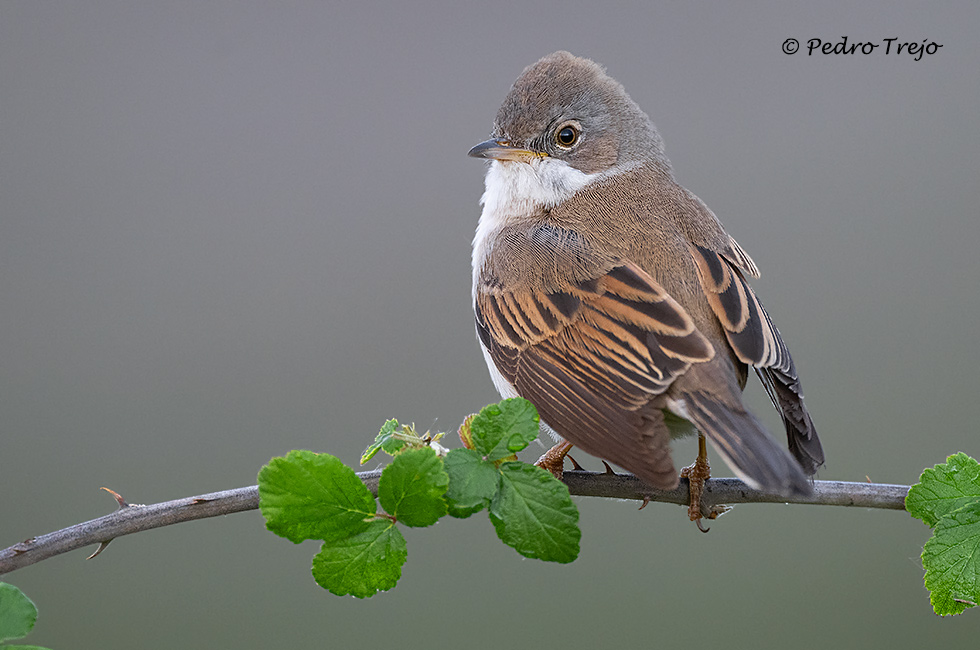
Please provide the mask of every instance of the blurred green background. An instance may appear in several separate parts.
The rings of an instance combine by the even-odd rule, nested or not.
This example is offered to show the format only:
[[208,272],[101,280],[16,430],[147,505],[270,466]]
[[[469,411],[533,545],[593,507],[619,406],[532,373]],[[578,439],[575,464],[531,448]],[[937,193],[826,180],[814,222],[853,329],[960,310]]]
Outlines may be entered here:
[[[453,431],[464,416],[497,399],[475,340],[470,304],[470,243],[479,212],[483,167],[465,152],[488,135],[498,104],[525,65],[561,48],[602,62],[659,125],[680,182],[703,198],[764,271],[756,286],[794,354],[829,461],[819,478],[904,483],[959,449],[978,457],[977,415],[980,210],[980,56],[978,3],[625,3],[443,3],[45,2],[2,0],[0,21],[0,547],[112,511],[105,485],[142,504],[251,484],[262,463],[295,447],[331,452],[351,464],[388,417]],[[929,530],[903,512],[774,505],[739,506],[702,536],[677,507],[581,499],[583,546],[580,560],[566,567],[525,560],[496,541],[486,517],[407,532],[410,556],[398,588],[367,601],[334,597],[316,587],[308,572],[316,544],[293,545],[266,532],[257,512],[177,526],[120,539],[93,562],[77,551],[7,576],[38,603],[42,615],[31,641],[58,649],[341,647],[396,643],[401,648],[672,645],[773,648],[977,646],[980,612],[942,621],[931,613],[918,557]],[[840,40],[937,41],[944,48],[918,62],[906,55],[805,56],[807,39]],[[747,398],[773,429],[779,425],[757,382]],[[788,57],[780,45],[792,36],[805,50]],[[695,454],[686,442],[675,457]]]

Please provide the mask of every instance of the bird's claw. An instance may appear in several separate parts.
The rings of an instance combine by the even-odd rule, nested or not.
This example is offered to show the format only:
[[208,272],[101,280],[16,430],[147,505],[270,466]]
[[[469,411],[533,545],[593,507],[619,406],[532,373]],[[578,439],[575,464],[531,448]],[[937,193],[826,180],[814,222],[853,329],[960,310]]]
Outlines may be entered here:
[[688,514],[690,520],[695,522],[701,532],[708,532],[709,529],[704,528],[701,523],[702,518],[714,519],[718,516],[713,509],[703,509],[702,504],[705,483],[710,477],[710,466],[707,460],[705,451],[702,443],[701,451],[693,464],[682,469],[680,474],[681,478],[687,478],[689,482],[689,491],[690,497],[689,501]]
[[[568,453],[572,447],[571,443],[562,442],[557,444],[545,452],[534,464],[539,467],[548,471],[556,478],[562,480],[564,469],[564,460]],[[581,469],[576,465],[575,469]]]

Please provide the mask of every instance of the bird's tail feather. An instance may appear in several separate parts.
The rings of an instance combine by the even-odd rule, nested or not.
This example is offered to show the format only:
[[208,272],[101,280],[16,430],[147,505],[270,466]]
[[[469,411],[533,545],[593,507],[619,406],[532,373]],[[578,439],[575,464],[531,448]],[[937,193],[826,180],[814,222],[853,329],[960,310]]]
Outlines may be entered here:
[[824,453],[810,416],[804,404],[798,379],[794,373],[788,374],[772,368],[757,368],[756,371],[773,403],[779,411],[784,422],[790,452],[798,461],[806,474],[813,475],[824,462]]
[[687,416],[694,424],[711,442],[713,447],[743,480],[761,489],[770,490],[786,495],[812,493],[812,485],[798,462],[768,434],[762,424],[750,413],[737,407],[725,404],[702,391],[692,391],[684,394],[684,403]]

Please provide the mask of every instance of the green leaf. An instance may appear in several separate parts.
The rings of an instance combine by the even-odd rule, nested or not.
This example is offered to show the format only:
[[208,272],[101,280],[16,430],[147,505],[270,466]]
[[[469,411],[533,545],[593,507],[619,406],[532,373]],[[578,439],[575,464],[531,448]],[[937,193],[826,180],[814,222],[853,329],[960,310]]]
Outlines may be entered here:
[[386,591],[395,586],[401,575],[401,568],[408,556],[404,538],[393,522],[389,520],[375,520],[370,523],[366,530],[346,539],[324,543],[320,552],[314,557],[312,569],[313,577],[320,586],[339,596],[350,594],[358,598],[367,598],[380,591]]
[[665,424],[669,430],[671,438],[674,439],[698,435],[698,429],[689,421],[682,417],[678,416],[668,409],[662,409]]
[[470,449],[454,449],[448,453],[444,459],[445,470],[449,477],[449,486],[445,496],[449,504],[449,514],[457,518],[466,518],[489,505],[499,489],[500,483],[500,473],[494,464],[483,459],[480,453]]
[[402,452],[384,469],[379,480],[378,497],[382,507],[399,521],[407,526],[418,527],[431,525],[447,513],[447,505],[443,497],[449,483],[449,476],[443,468],[442,461],[431,448],[421,448]]
[[497,461],[508,457],[523,449],[537,437],[540,429],[538,412],[531,403],[521,398],[512,398],[484,407],[471,422],[470,427],[474,448],[482,454],[490,461]]
[[392,419],[385,422],[374,442],[365,450],[360,459],[360,464],[364,464],[370,460],[379,450],[383,450],[390,455],[393,455],[403,447],[405,443],[401,440],[394,437],[399,425],[398,420]]
[[980,463],[961,452],[947,457],[947,462],[925,470],[920,477],[920,482],[912,486],[906,498],[906,508],[912,516],[922,520],[931,527],[935,526],[943,516],[980,499]]
[[472,440],[471,425],[472,421],[476,416],[476,414],[471,414],[465,418],[458,430],[458,435],[465,448],[471,450],[475,448]]
[[575,560],[578,554],[581,533],[577,525],[579,514],[569,495],[568,488],[547,471],[532,465],[516,462],[508,462],[501,465],[501,489],[490,505],[489,512],[491,520],[500,539],[526,557],[565,563]]
[[931,591],[930,600],[936,613],[943,616],[960,613],[980,601],[980,502],[973,502],[941,518],[935,527],[933,536],[926,542],[922,555],[923,566],[926,570],[924,579],[926,588]]
[[33,602],[19,589],[13,585],[0,582],[0,642],[8,640],[21,638],[27,635],[33,628],[37,618],[37,610]]
[[332,540],[354,535],[366,529],[369,520],[376,515],[376,506],[374,498],[352,469],[330,454],[317,454],[309,451],[293,450],[284,457],[276,457],[260,470],[258,477],[261,510],[269,530],[296,543],[309,539]]
[[50,650],[44,647],[33,645],[21,645],[6,645],[0,646],[3,650]]

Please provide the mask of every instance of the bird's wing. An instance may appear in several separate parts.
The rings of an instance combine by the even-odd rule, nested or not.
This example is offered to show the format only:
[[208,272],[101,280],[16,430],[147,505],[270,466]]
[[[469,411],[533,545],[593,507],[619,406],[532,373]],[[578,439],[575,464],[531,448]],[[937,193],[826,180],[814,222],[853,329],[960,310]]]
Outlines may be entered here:
[[611,267],[595,278],[547,291],[520,290],[512,291],[478,287],[475,298],[477,331],[500,374],[537,407],[543,419],[572,443],[587,452],[623,466],[657,487],[674,487],[678,479],[669,455],[669,435],[660,410],[645,408],[654,397],[664,392],[691,364],[712,359],[714,348],[695,326],[689,315],[655,280],[633,263],[625,262]]
[[760,272],[754,261],[742,248],[734,238],[729,237],[728,247],[722,252],[722,256],[731,263],[746,273],[751,277],[758,279],[760,276]]
[[744,279],[739,261],[728,258],[727,252],[718,253],[695,244],[690,247],[703,289],[714,312],[724,329],[729,343],[739,360],[755,369],[784,422],[791,452],[808,474],[812,475],[825,458],[810,416],[804,404],[799,377],[787,347],[762,304]]

